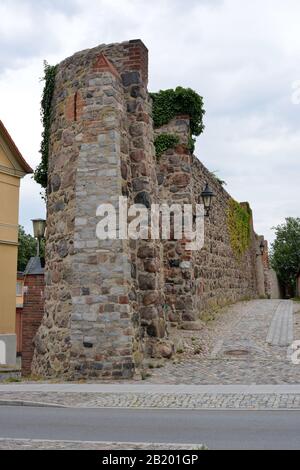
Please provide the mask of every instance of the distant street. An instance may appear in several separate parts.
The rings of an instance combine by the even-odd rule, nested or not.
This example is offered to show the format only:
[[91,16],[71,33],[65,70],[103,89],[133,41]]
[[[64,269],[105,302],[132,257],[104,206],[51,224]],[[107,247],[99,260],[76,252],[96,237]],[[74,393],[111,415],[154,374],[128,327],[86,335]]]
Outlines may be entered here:
[[300,449],[300,411],[204,411],[182,410],[84,409],[67,409],[19,407],[12,407],[0,406],[0,443],[2,438],[25,439],[90,441],[133,442],[180,443],[195,444],[195,449],[202,442],[212,449]]

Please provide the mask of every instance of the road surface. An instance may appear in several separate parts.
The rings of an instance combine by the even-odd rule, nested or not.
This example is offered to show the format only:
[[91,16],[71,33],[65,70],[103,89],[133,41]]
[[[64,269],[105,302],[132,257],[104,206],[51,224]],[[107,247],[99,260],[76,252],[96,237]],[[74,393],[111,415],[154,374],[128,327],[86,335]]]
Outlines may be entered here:
[[106,409],[94,409],[14,407],[0,406],[0,438],[60,440],[93,441],[179,443],[205,444],[211,449],[300,449],[300,411],[219,411],[163,410]]

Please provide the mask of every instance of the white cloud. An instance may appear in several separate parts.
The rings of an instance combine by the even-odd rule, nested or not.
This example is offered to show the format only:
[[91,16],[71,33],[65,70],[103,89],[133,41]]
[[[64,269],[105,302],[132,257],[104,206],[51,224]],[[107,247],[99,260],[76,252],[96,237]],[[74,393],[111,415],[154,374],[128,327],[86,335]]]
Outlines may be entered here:
[[[154,90],[180,85],[192,87],[203,95],[207,112],[205,133],[197,141],[197,155],[212,170],[219,170],[219,175],[228,182],[227,189],[239,200],[248,200],[253,206],[257,231],[272,237],[270,227],[282,222],[287,215],[299,216],[299,131],[300,107],[292,104],[292,84],[300,78],[299,61],[300,43],[298,39],[300,7],[298,0],[254,0],[248,3],[237,0],[155,0],[151,2],[143,0],[66,0],[2,0],[0,7],[1,24],[0,87],[1,116],[27,159],[34,167],[39,159],[40,132],[39,104],[42,84],[38,81],[42,73],[43,59],[56,63],[76,51],[100,44],[136,38],[142,38],[150,51],[150,88]],[[29,227],[29,218],[45,214],[39,198],[39,187],[28,178],[23,182],[21,212],[21,222]]]

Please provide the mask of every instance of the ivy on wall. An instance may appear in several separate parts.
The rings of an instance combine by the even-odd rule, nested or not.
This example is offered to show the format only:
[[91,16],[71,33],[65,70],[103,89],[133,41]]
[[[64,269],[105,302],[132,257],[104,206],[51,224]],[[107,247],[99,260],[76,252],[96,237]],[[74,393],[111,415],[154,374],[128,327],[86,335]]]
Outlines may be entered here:
[[44,75],[43,80],[45,83],[41,103],[41,117],[43,125],[43,129],[41,146],[40,150],[41,156],[41,161],[35,171],[34,176],[35,181],[40,184],[43,188],[47,188],[48,172],[48,166],[49,146],[50,138],[51,116],[51,107],[54,90],[55,82],[55,78],[57,70],[57,66],[51,66],[45,60],[44,65]]
[[231,246],[233,251],[235,255],[239,258],[246,252],[249,247],[250,243],[251,231],[250,223],[251,219],[251,211],[250,207],[246,208],[242,207],[236,200],[231,199],[229,203],[227,214],[227,224],[230,236]]
[[[171,89],[166,90],[162,90],[157,93],[151,93],[150,95],[153,101],[153,118],[154,126],[157,128],[167,124],[178,115],[186,115],[190,116],[190,124],[191,134],[189,138],[188,147],[191,153],[193,153],[195,146],[195,138],[192,136],[199,136],[204,130],[203,117],[205,113],[203,106],[203,98],[190,88],[177,87],[175,90]],[[158,157],[162,154],[157,154]]]
[[191,135],[199,136],[204,130],[203,118],[205,111],[203,108],[203,98],[190,88],[177,87],[176,89],[161,90],[160,92],[150,94],[153,100],[153,119],[155,127],[160,127],[169,123],[172,119],[178,115],[190,115]]
[[157,158],[161,158],[160,157],[163,153],[169,149],[174,147],[179,144],[179,137],[175,135],[171,134],[159,134],[155,139],[154,144]]

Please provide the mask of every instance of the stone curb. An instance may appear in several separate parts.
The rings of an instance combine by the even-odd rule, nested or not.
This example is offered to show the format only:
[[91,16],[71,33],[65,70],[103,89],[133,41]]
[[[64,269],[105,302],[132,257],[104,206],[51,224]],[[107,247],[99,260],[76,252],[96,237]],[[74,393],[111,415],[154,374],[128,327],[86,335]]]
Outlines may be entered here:
[[91,410],[106,409],[117,410],[115,409],[124,410],[145,410],[152,411],[150,410],[191,411],[210,411],[214,412],[219,411],[265,411],[269,412],[274,411],[300,411],[300,407],[266,407],[262,406],[256,407],[242,406],[238,407],[234,406],[233,407],[227,406],[223,407],[213,406],[209,407],[205,406],[198,406],[192,407],[184,406],[180,407],[176,406],[151,406],[147,405],[131,406],[118,405],[114,406],[113,405],[101,406],[91,406],[65,405],[52,403],[16,400],[0,400],[0,406],[15,406],[26,407],[49,408],[79,409]]
[[214,412],[221,411],[254,411],[258,412],[262,411],[266,412],[277,411],[294,411],[300,411],[300,407],[291,408],[282,408],[258,407],[260,408],[252,407],[192,407],[194,408],[184,406],[182,407],[158,407],[140,406],[136,407],[130,406],[127,407],[123,406],[89,406],[91,407],[83,406],[65,406],[64,408],[76,409],[95,410],[102,409],[106,409],[117,410],[115,409],[124,410],[145,410],[149,411],[153,410],[160,411],[158,410],[165,411],[210,411]]
[[43,408],[41,407],[54,408],[68,408],[70,407],[64,405],[51,403],[36,402],[32,401],[12,400],[0,400],[0,406],[13,406],[34,407],[38,407]]

